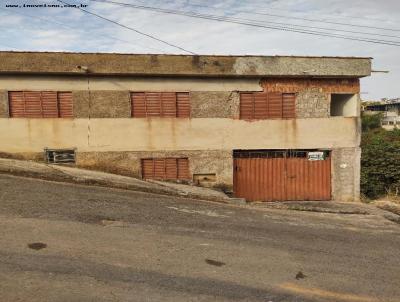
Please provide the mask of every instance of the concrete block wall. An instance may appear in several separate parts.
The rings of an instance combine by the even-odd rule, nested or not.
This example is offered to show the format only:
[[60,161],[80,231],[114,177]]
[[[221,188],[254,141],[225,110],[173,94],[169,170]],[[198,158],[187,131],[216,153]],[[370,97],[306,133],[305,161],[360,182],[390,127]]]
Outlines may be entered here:
[[330,97],[328,93],[321,92],[321,89],[316,87],[317,88],[311,88],[298,92],[296,99],[296,118],[321,118],[330,116]]

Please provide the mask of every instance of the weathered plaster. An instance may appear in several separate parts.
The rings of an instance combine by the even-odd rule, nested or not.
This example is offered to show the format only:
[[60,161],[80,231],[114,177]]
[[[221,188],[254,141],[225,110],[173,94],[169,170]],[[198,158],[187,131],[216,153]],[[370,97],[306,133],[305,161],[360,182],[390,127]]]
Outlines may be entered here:
[[197,92],[195,91],[190,93],[191,111],[191,118],[239,118],[239,106],[240,98],[238,92],[222,92],[218,91],[208,92]]
[[262,91],[260,84],[260,78],[228,78],[224,77],[212,78],[164,77],[151,77],[125,76],[93,76],[77,75],[73,76],[47,75],[0,75],[0,89],[15,90],[54,90],[63,91],[86,90],[89,88],[93,91],[97,90],[138,91],[173,91],[171,92],[181,91]]
[[346,148],[357,147],[359,143],[358,118],[333,117],[331,118],[297,119],[293,120],[262,120],[253,122],[224,118],[207,118],[187,119],[165,118],[116,118],[100,119],[96,118],[88,119],[0,119],[0,152],[41,152],[44,147],[59,148],[77,147],[81,152],[96,151],[146,151],[169,150],[211,150],[256,149],[271,149],[280,148],[284,149],[321,148]]
[[131,116],[131,104],[129,91],[90,91],[90,93],[87,91],[73,91],[73,95],[74,117],[77,118],[127,118]]
[[371,69],[371,58],[327,57],[300,57],[278,56],[226,56],[186,55],[156,55],[134,54],[88,53],[43,52],[5,52],[0,52],[0,73],[43,73],[66,74],[81,74],[86,73],[77,66],[86,66],[90,74],[115,74],[138,75],[169,75],[192,76],[325,76],[353,77],[361,77],[370,75]]

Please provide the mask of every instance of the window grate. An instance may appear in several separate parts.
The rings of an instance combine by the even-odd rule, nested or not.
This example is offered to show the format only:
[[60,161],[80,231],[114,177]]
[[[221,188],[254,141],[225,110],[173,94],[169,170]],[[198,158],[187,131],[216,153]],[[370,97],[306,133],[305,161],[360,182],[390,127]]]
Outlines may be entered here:
[[49,149],[47,148],[43,151],[45,151],[45,158],[46,162],[51,164],[68,163],[75,163],[76,159],[76,154],[75,149]]

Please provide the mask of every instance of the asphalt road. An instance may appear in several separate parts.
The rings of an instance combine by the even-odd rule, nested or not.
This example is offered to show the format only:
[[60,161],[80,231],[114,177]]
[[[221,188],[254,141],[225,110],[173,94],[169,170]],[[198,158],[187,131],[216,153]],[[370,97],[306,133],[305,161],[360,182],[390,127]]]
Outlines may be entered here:
[[2,175],[0,179],[0,301],[81,301],[302,301],[387,302],[400,300],[400,226],[385,219],[370,215],[340,215],[277,210],[255,209],[104,188],[48,182]]

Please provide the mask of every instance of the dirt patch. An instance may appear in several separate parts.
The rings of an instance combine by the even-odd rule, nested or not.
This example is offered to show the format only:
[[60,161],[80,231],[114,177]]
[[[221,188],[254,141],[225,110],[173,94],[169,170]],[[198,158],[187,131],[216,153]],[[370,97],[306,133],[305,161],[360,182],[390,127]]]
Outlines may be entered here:
[[39,250],[43,249],[47,247],[47,244],[40,242],[34,242],[36,243],[32,243],[28,244],[28,247],[31,249],[35,250]]
[[303,279],[307,277],[306,275],[301,272],[303,271],[299,271],[296,275],[295,277],[297,281],[298,280]]
[[205,259],[205,262],[210,265],[220,267],[226,265],[226,263],[220,261],[209,259]]

